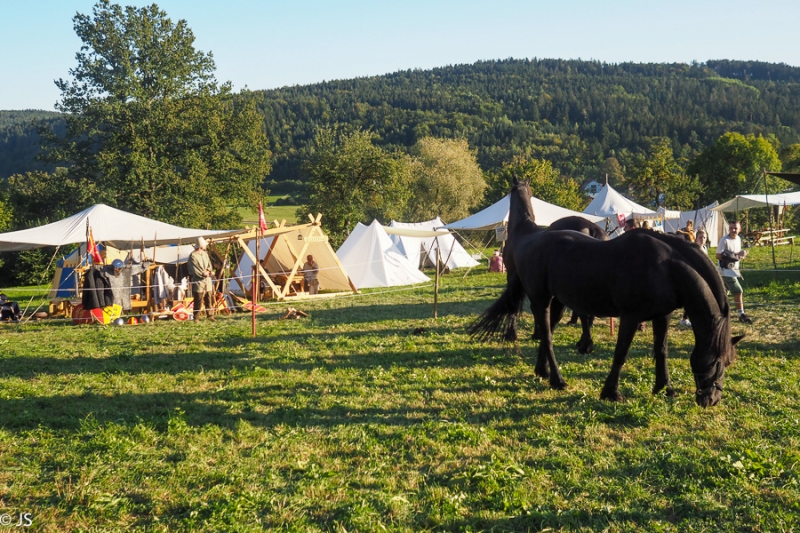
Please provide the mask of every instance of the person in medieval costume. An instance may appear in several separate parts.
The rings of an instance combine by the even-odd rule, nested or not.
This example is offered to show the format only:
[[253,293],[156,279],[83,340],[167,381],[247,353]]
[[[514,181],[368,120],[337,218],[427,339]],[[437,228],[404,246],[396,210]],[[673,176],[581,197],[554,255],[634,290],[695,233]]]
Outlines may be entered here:
[[211,321],[216,321],[214,316],[215,306],[213,299],[214,294],[213,283],[213,269],[210,258],[206,250],[207,246],[207,241],[202,237],[198,237],[195,249],[189,256],[188,267],[194,300],[194,321],[200,320],[201,315],[204,311]]

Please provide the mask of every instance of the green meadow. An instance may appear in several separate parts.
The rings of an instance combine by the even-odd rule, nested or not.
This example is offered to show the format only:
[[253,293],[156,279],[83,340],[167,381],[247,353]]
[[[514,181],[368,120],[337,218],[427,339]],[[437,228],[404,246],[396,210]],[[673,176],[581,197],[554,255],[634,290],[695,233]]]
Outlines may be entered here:
[[[433,318],[432,284],[310,302],[272,303],[257,318],[257,335],[253,338],[249,313],[196,323],[165,321],[135,326],[75,326],[56,320],[2,326],[0,358],[0,511],[16,524],[20,514],[30,513],[31,531],[349,531],[631,531],[800,531],[800,318],[800,261],[789,246],[777,249],[778,272],[771,271],[770,249],[755,249],[745,265],[745,299],[754,324],[733,323],[734,334],[747,333],[727,374],[721,404],[705,410],[696,406],[689,360],[694,335],[678,326],[679,312],[671,320],[669,365],[677,397],[650,394],[654,378],[651,328],[637,335],[621,380],[622,403],[599,401],[615,341],[606,318],[595,321],[595,354],[581,356],[574,348],[580,329],[562,324],[555,332],[556,356],[569,387],[556,392],[534,374],[535,346],[530,314],[525,314],[519,345],[479,344],[465,335],[465,327],[501,293],[505,278],[480,266],[466,276],[458,271],[442,276],[437,319]],[[289,305],[309,313],[309,319],[281,320]],[[22,288],[5,293],[20,300],[29,292]]]

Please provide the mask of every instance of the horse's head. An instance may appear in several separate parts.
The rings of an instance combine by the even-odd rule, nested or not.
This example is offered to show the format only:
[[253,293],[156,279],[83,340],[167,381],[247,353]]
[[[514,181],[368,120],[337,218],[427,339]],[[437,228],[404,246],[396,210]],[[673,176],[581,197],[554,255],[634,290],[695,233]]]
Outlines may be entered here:
[[515,175],[512,180],[512,186],[510,192],[510,202],[508,228],[510,234],[519,222],[527,220],[535,224],[535,217],[531,203],[531,199],[532,195],[529,180],[521,180]]
[[730,338],[730,318],[726,315],[719,315],[713,319],[712,330],[706,341],[696,343],[690,358],[691,367],[693,372],[696,386],[696,403],[703,408],[716,405],[721,400],[726,368],[732,363],[736,356],[735,346],[745,335]]

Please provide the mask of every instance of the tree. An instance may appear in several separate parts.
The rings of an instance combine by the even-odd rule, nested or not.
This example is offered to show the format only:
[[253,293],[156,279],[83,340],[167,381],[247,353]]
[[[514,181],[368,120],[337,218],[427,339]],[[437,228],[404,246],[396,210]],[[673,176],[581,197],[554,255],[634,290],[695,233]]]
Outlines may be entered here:
[[266,139],[262,131],[262,120],[248,95],[234,100],[229,83],[220,85],[215,81],[213,56],[194,50],[194,35],[183,19],[174,24],[155,4],[145,8],[125,7],[102,0],[94,6],[92,15],[76,14],[73,28],[84,43],[76,56],[78,65],[69,71],[73,79],[56,81],[62,97],[56,108],[65,113],[66,133],[63,137],[48,136],[48,157],[68,164],[67,178],[77,185],[83,178],[96,187],[95,200],[146,216],[178,224],[198,226],[220,226],[239,222],[233,207],[247,205],[270,169]]
[[660,138],[651,142],[647,153],[637,157],[632,165],[629,182],[634,198],[645,205],[655,207],[662,206],[680,210],[688,210],[696,207],[697,201],[703,189],[698,179],[687,175],[679,163],[674,159],[670,139]]
[[335,128],[326,128],[318,131],[315,137],[315,149],[302,167],[308,175],[309,203],[298,211],[298,217],[304,219],[309,210],[313,213],[320,212],[324,217],[326,231],[334,245],[341,244],[357,222],[370,223],[374,218],[386,224],[393,218],[401,218],[410,195],[411,163],[408,156],[401,154],[391,154],[373,144],[371,134],[360,129],[347,134]]
[[454,221],[468,216],[473,208],[481,204],[486,186],[482,171],[476,160],[475,152],[470,149],[466,140],[425,138],[419,140],[414,147],[415,163],[413,169],[412,197],[406,212],[407,219],[416,221],[427,220],[440,216],[444,221]]
[[580,211],[585,207],[586,201],[580,190],[579,184],[571,179],[562,178],[554,168],[551,162],[538,159],[529,159],[523,156],[517,156],[512,160],[503,164],[502,168],[498,171],[490,173],[487,180],[489,188],[485,198],[485,205],[491,205],[504,197],[509,191],[514,177],[530,180],[532,194],[536,197],[547,202],[569,209]]
[[[724,134],[715,142],[703,151],[692,161],[687,170],[689,174],[698,176],[705,189],[705,197],[706,203],[717,200],[722,202],[740,194],[748,194],[762,191],[765,184],[763,171],[781,171],[781,162],[776,149],[772,142],[762,136],[746,135],[734,132]],[[786,181],[775,178],[769,178],[766,184],[770,192],[777,192],[784,189],[787,185]]]

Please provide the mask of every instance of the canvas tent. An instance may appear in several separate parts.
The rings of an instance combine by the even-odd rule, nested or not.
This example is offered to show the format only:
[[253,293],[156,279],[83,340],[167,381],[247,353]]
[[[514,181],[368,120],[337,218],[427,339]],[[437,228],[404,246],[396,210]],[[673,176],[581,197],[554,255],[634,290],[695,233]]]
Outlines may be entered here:
[[392,220],[387,231],[391,240],[412,264],[418,265],[418,268],[435,265],[437,248],[441,261],[448,269],[469,268],[480,264],[472,258],[449,231],[443,235],[428,237],[414,237],[407,234],[393,234],[392,230],[401,229],[424,230],[432,230],[442,227],[446,224],[438,217],[432,220],[418,223],[403,223]]
[[680,212],[680,217],[677,219],[668,219],[666,222],[666,231],[669,233],[674,233],[681,229],[686,227],[688,221],[692,220],[695,231],[701,228],[705,230],[709,246],[715,247],[721,238],[728,233],[728,224],[723,214],[713,209],[718,205],[717,201],[705,207],[697,210]]
[[208,238],[238,233],[239,231],[218,231],[184,228],[175,226],[136,215],[101,204],[97,204],[65,219],[38,227],[0,234],[0,251],[20,251],[52,246],[62,246],[86,242],[87,220],[95,240],[122,250],[133,248],[163,244],[189,243],[201,236]]
[[232,292],[242,295],[249,295],[251,287],[252,269],[256,259],[256,243],[257,239],[262,280],[270,287],[269,296],[275,299],[283,299],[293,296],[309,296],[297,290],[303,275],[300,271],[308,255],[312,255],[319,266],[318,278],[320,291],[326,294],[357,291],[356,286],[351,281],[321,228],[318,216],[313,223],[295,226],[280,226],[269,229],[261,236],[252,231],[237,238],[243,250],[233,276],[235,282],[230,287]]
[[[442,226],[447,229],[466,230],[491,230],[507,225],[510,206],[510,194],[496,203],[462,220]],[[586,219],[603,227],[604,217],[574,211],[546,202],[532,196],[531,201],[535,217],[535,222],[541,226],[548,226],[557,220],[570,216],[578,216]]]
[[626,198],[610,186],[607,183],[584,210],[583,213],[602,217],[607,220],[605,221],[606,228],[615,228],[616,230],[613,235],[618,235],[621,231],[618,219],[618,215],[623,215],[628,219],[634,212],[643,215],[654,214],[655,212]]
[[349,274],[352,281],[358,289],[378,287],[386,287],[407,285],[426,282],[431,280],[418,270],[417,265],[411,262],[394,244],[382,225],[375,220],[368,227],[359,222],[336,253],[342,263]]

